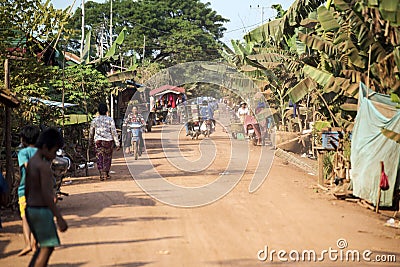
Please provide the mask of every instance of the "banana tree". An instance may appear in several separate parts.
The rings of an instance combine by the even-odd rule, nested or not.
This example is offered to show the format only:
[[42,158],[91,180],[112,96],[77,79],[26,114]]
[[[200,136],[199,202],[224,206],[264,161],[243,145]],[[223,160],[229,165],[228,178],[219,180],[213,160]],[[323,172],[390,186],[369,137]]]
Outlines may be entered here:
[[[323,7],[318,8],[318,20],[319,24],[316,32],[309,34],[300,34],[299,39],[312,49],[319,52],[321,58],[320,62],[319,69],[331,72],[333,75],[328,83],[324,85],[325,91],[344,95],[349,97],[353,97],[357,95],[354,84],[358,84],[361,81],[367,84],[377,92],[386,93],[400,90],[400,82],[398,79],[398,71],[395,67],[396,55],[399,33],[398,29],[387,24],[387,33],[392,32],[393,38],[389,39],[383,39],[385,33],[380,29],[371,25],[368,21],[373,21],[364,6],[359,2],[353,7],[348,3],[343,0],[338,0],[333,3],[333,8],[329,10]],[[364,17],[360,15],[360,10],[364,12]]]
[[[333,95],[333,97],[328,97],[328,102],[337,108],[350,99],[357,98],[359,81],[362,81],[377,91],[385,93],[399,91],[400,83],[398,78],[399,74],[400,53],[399,46],[399,28],[391,26],[387,21],[383,20],[376,8],[367,8],[360,0],[353,5],[343,0],[337,0],[333,3],[327,4],[332,8],[326,8],[315,2],[297,1],[288,10],[299,10],[299,15],[289,11],[280,19],[272,21],[256,29],[245,36],[247,41],[265,45],[265,43],[276,44],[288,44],[302,41],[307,47],[300,56],[299,63],[304,65],[299,81],[306,77],[311,77],[323,89],[322,94]],[[292,42],[295,36],[297,41]],[[303,96],[307,92],[303,90]],[[303,88],[303,85],[296,88]]]

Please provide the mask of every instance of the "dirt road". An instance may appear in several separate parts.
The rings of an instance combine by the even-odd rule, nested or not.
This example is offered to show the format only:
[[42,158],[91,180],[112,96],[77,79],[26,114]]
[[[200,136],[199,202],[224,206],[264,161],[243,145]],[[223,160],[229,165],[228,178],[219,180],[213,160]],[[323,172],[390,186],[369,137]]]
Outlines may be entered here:
[[[336,200],[331,196],[314,188],[316,178],[276,158],[267,179],[255,193],[249,194],[248,189],[252,172],[258,161],[251,157],[241,180],[233,190],[219,201],[197,208],[176,208],[156,201],[141,190],[131,177],[121,150],[114,155],[112,180],[101,182],[97,180],[95,169],[90,171],[93,176],[71,178],[72,183],[62,188],[71,194],[59,203],[70,229],[60,235],[62,246],[56,249],[50,261],[50,266],[147,266],[266,266],[271,265],[288,266],[400,266],[400,230],[383,226],[388,218],[384,215],[378,215],[353,203]],[[219,148],[215,161],[202,175],[189,172],[180,173],[169,164],[160,148],[160,125],[150,133],[145,134],[147,150],[146,154],[152,161],[155,168],[170,182],[188,186],[197,186],[211,182],[229,161],[224,150],[230,141],[220,127],[212,137]],[[31,255],[20,257],[15,256],[23,246],[23,240],[21,224],[17,217],[8,216],[0,233],[0,266],[27,266]],[[199,157],[198,141],[189,139],[181,132],[182,153],[188,158]],[[335,254],[332,250],[343,251],[360,250],[360,262],[341,260],[339,251]],[[362,257],[365,250],[371,250],[373,254],[366,253],[365,257],[375,261],[377,256],[395,255],[397,263],[366,262]],[[301,261],[303,250],[315,250],[319,262]],[[257,154],[266,147],[251,147],[251,153]],[[272,251],[276,251],[272,259],[260,260]],[[347,247],[340,250],[337,243],[342,238],[340,245],[347,243]],[[277,257],[278,250],[285,250],[280,254],[282,261]],[[327,252],[321,256],[322,250],[331,250],[331,255]],[[299,261],[290,260],[296,257],[299,253]],[[145,159],[139,159],[136,164],[140,164]]]

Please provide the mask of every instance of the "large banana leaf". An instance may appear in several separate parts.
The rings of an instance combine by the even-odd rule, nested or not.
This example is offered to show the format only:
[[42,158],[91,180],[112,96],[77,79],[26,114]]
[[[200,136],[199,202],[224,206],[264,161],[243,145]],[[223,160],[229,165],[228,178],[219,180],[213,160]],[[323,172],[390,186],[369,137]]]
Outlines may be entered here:
[[244,57],[243,50],[239,48],[240,43],[238,42],[240,41],[235,40],[231,40],[231,43],[234,50],[235,55],[240,56],[242,58]]
[[322,86],[325,87],[326,83],[327,85],[331,77],[333,77],[334,76],[330,73],[316,68],[308,65],[305,65],[303,68],[303,73],[307,76],[308,76],[316,82]]
[[341,93],[348,97],[356,97],[358,92],[359,84],[360,83],[352,83],[350,79],[348,79],[340,77],[336,77],[332,76],[324,87],[323,91],[327,93],[332,92],[334,92],[338,94]]
[[283,36],[293,36],[296,26],[300,26],[302,20],[308,18],[309,14],[315,11],[321,5],[327,1],[323,0],[296,0],[289,8],[285,14],[282,18],[276,19],[264,24],[245,35],[244,38],[247,42],[258,42],[258,43],[270,41],[271,39],[277,43],[283,39]]
[[285,59],[283,58],[285,57],[280,54],[276,53],[270,53],[266,54],[260,54],[248,55],[247,58],[253,62],[257,62],[262,65],[265,69],[273,69],[278,67],[282,65],[282,63]]
[[350,38],[344,42],[345,46],[344,45],[345,55],[347,55],[349,57],[350,61],[353,65],[358,67],[361,68],[365,68],[365,64],[361,56],[360,57],[360,53],[356,47],[350,39]]
[[333,44],[333,43],[327,41],[317,36],[313,35],[306,34],[299,32],[298,36],[300,40],[304,43],[309,47],[316,50],[324,52],[330,56],[338,54],[338,50],[337,49]]
[[281,62],[285,60],[284,56],[278,53],[263,53],[265,54],[260,54],[248,55],[247,58],[254,60],[260,63],[267,62]]
[[242,65],[244,66],[240,67],[240,70],[244,72],[253,72],[259,70],[258,68],[250,65]]
[[114,56],[116,51],[117,45],[122,45],[123,41],[124,41],[127,30],[127,29],[128,28],[124,27],[110,48],[107,52],[105,56],[105,58],[113,57]]
[[289,8],[285,14],[284,19],[287,20],[289,26],[293,27],[294,26],[299,26],[302,20],[307,18],[311,12],[315,11],[319,6],[320,6],[327,1],[324,0],[296,0]]
[[136,75],[136,71],[134,70],[127,70],[129,71],[125,71],[114,73],[112,74],[107,76],[109,81],[111,82],[124,81],[131,79],[133,79]]
[[248,43],[260,43],[272,40],[276,42],[278,42],[282,39],[283,35],[284,27],[284,22],[283,18],[280,18],[267,23],[251,31],[243,37]]
[[287,94],[294,104],[300,100],[311,91],[316,88],[316,85],[314,81],[309,77],[307,77],[290,89],[289,89],[285,95],[286,98]]
[[350,79],[340,77],[336,77],[332,74],[327,72],[308,65],[303,66],[303,71],[306,76],[308,76],[324,88],[323,90],[327,93],[332,92],[338,93],[343,92],[343,94],[349,97],[353,97],[357,96],[358,90],[358,83],[352,83]]
[[325,32],[329,31],[333,31],[339,29],[340,27],[339,23],[335,20],[331,12],[327,10],[325,6],[320,6],[317,10],[318,17],[318,21],[322,24],[321,25]]

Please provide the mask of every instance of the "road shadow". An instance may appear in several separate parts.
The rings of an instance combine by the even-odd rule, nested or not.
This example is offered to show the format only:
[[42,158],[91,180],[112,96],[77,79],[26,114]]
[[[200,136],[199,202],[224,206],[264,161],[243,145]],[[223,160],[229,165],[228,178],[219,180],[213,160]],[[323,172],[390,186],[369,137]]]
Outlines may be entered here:
[[155,206],[157,202],[149,197],[139,197],[134,195],[136,193],[140,194],[143,196],[143,192],[139,191],[126,193],[119,191],[102,191],[100,192],[93,192],[74,194],[70,195],[63,201],[58,204],[61,209],[63,215],[75,215],[81,217],[89,217],[94,215],[102,211],[103,209],[115,206],[122,207],[145,206]]
[[123,225],[126,223],[132,222],[151,221],[157,221],[155,220],[162,221],[178,219],[175,217],[163,217],[159,216],[149,217],[142,217],[124,218],[111,216],[109,217],[92,217],[76,219],[74,218],[69,218],[67,221],[69,226],[73,228],[80,228],[91,227],[95,225],[96,227],[101,226],[110,226]]
[[139,243],[155,241],[172,239],[181,238],[183,237],[181,236],[167,236],[165,237],[152,238],[142,239],[129,240],[119,241],[106,241],[90,242],[70,243],[72,244],[66,243],[62,245],[62,246],[58,248],[60,250],[75,247],[100,246],[98,245],[115,245],[124,244]]
[[108,265],[104,265],[104,267],[139,267],[154,263],[155,262],[131,262],[127,263],[118,264]]
[[18,217],[16,216],[12,219],[7,220],[7,222],[16,221],[20,221],[20,224],[5,225],[0,231],[0,235],[1,233],[16,234],[22,233],[22,220]]
[[88,262],[80,262],[78,263],[65,263],[51,264],[48,266],[55,267],[76,267],[83,266],[88,264]]
[[0,259],[5,258],[18,254],[20,251],[21,250],[16,250],[10,251],[6,253],[5,254],[6,248],[11,242],[10,240],[0,240]]

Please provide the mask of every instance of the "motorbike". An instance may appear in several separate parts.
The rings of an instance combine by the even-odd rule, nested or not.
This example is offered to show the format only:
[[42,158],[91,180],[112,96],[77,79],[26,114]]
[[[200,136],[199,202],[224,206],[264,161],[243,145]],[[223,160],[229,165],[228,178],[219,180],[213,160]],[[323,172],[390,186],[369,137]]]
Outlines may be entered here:
[[192,139],[198,139],[201,133],[200,126],[201,124],[199,120],[194,120],[196,121],[192,121],[188,122],[188,126],[189,134],[190,135]]
[[214,127],[215,127],[214,123],[212,119],[205,119],[201,125],[200,129],[202,134],[206,137],[209,137],[212,132],[214,131]]
[[134,122],[127,125],[128,126],[128,130],[131,134],[131,151],[133,154],[136,161],[140,155],[141,157],[142,152],[141,150],[142,146],[141,141],[140,135],[141,136],[143,129],[142,131],[143,126],[142,124],[138,122]]
[[63,200],[62,196],[68,196],[69,194],[62,191],[61,192],[61,187],[66,174],[70,168],[71,166],[71,162],[70,158],[66,155],[65,151],[61,149],[59,149],[56,154],[56,157],[52,160],[51,167],[55,182],[54,189],[58,200]]

